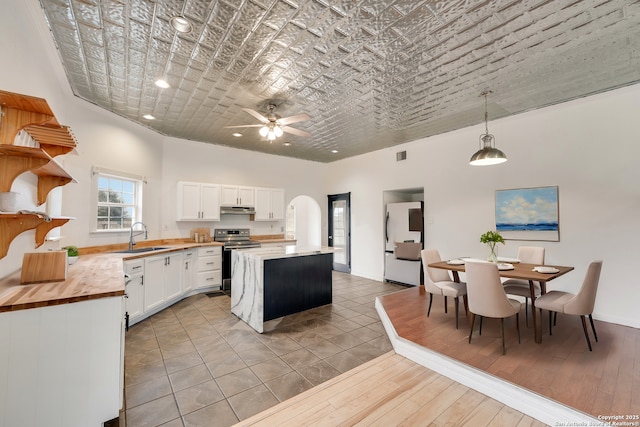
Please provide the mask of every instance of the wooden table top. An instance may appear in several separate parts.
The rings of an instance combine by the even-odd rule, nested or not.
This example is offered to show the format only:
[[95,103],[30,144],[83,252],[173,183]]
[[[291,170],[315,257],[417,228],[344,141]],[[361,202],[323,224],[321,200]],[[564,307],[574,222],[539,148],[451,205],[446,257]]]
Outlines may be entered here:
[[[499,272],[501,277],[517,279],[530,280],[541,282],[547,282],[574,270],[575,267],[554,265],[544,265],[547,267],[554,267],[560,270],[556,273],[540,273],[532,269],[535,267],[540,265],[536,264],[518,263],[511,263],[515,269],[511,270],[500,270]],[[456,265],[447,263],[447,261],[440,261],[440,262],[429,264],[427,267],[443,269],[460,272],[465,272],[465,264]]]

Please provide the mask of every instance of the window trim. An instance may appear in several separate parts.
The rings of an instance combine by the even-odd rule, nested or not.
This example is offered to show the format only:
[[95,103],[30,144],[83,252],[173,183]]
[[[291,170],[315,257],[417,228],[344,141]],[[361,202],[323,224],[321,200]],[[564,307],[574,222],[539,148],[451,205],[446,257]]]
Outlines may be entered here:
[[91,208],[92,209],[90,225],[91,229],[89,233],[106,234],[130,232],[128,228],[118,229],[99,229],[97,213],[98,207],[98,188],[99,178],[104,176],[119,179],[132,181],[136,181],[136,199],[134,203],[136,207],[136,212],[132,222],[142,221],[143,199],[143,187],[147,182],[146,177],[139,175],[96,166],[92,166],[91,175],[92,175]]

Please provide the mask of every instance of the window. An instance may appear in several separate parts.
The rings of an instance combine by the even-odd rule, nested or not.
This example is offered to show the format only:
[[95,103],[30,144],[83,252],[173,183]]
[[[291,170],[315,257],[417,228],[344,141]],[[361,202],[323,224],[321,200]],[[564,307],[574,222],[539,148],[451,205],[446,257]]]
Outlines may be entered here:
[[94,168],[93,176],[96,204],[95,231],[115,231],[128,230],[133,223],[141,219],[142,205],[142,184],[144,178],[98,168]]

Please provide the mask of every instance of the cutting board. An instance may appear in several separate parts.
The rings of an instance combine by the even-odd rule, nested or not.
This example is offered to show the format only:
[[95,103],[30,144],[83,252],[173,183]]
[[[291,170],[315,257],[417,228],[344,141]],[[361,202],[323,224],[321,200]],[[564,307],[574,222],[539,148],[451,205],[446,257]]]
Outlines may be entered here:
[[40,283],[62,281],[66,280],[67,266],[67,253],[65,249],[60,251],[54,251],[31,253],[25,253],[23,259],[20,283],[25,284]]

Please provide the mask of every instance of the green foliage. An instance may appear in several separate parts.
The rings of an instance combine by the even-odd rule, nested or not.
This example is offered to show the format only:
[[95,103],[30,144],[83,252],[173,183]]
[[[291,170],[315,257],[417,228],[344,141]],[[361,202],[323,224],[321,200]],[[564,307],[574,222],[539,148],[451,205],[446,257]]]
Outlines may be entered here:
[[499,232],[490,230],[480,236],[480,242],[483,243],[488,244],[492,247],[494,247],[496,243],[500,243],[505,244],[505,242],[503,238],[500,234]]
[[62,248],[62,249],[67,251],[68,256],[71,257],[79,256],[79,251],[77,247],[75,246],[69,245],[71,246],[66,246]]

